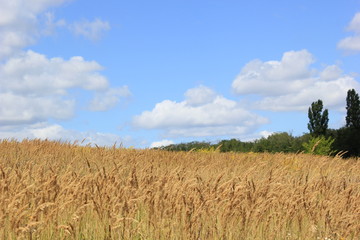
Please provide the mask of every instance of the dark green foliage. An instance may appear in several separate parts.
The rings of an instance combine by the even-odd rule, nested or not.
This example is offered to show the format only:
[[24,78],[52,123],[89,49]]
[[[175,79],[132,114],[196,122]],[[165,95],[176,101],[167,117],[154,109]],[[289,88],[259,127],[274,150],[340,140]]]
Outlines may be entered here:
[[346,157],[353,157],[360,156],[360,134],[359,130],[352,128],[348,127],[344,127],[336,130],[331,130],[329,136],[333,137],[335,140],[332,148],[338,152],[344,152],[343,156]]
[[311,106],[308,111],[308,115],[309,119],[308,128],[310,132],[313,136],[318,136],[325,135],[328,127],[328,120],[329,122],[328,115],[328,111],[326,108],[323,112],[323,104],[321,100],[312,103]]
[[300,137],[295,137],[288,133],[284,132],[280,133],[275,133],[266,138],[259,139],[253,142],[243,142],[239,140],[235,139],[227,140],[223,140],[216,144],[211,145],[210,143],[206,142],[195,142],[176,144],[170,145],[162,148],[162,149],[172,151],[189,151],[193,149],[197,150],[202,149],[219,148],[220,152],[273,152],[271,153],[280,152],[299,152],[303,151],[302,144],[309,139],[309,136],[306,134]]
[[259,140],[255,141],[255,144],[253,149],[254,151],[255,152],[298,152],[302,151],[302,145],[301,141],[298,140],[300,139],[293,137],[291,134],[284,132],[280,133],[275,133],[271,135],[266,138],[262,138]]
[[204,142],[192,141],[194,142],[176,144],[168,145],[170,146],[161,147],[161,149],[172,151],[189,151],[194,149],[196,150],[203,149],[207,149],[211,147],[212,145],[208,142]]
[[330,134],[335,140],[333,146],[333,148],[339,151],[345,152],[343,156],[346,157],[351,157],[360,156],[360,103],[359,96],[353,88],[347,92],[346,105],[347,114],[346,117],[346,126],[336,130],[331,130]]
[[248,152],[252,151],[254,144],[253,142],[241,142],[240,140],[234,139],[230,139],[232,140],[223,140],[218,143],[218,146],[220,146],[220,152]]
[[[304,134],[298,137],[295,137],[290,134],[285,132],[275,133],[267,137],[251,142],[243,142],[237,139],[223,140],[216,144],[212,144],[208,142],[201,142],[195,141],[187,143],[174,144],[165,147],[161,147],[161,149],[172,151],[185,151],[207,149],[218,149],[222,152],[269,152],[273,153],[278,152],[293,153],[306,152],[323,155],[336,154],[340,152],[347,151],[343,156],[348,157],[360,156],[360,134],[358,134],[352,129],[344,127],[339,129],[329,129],[326,135],[316,137],[309,134]],[[314,144],[316,146],[313,150]]]
[[347,114],[346,119],[346,127],[354,128],[356,129],[360,129],[360,103],[359,96],[354,89],[352,89],[347,92],[346,105]]

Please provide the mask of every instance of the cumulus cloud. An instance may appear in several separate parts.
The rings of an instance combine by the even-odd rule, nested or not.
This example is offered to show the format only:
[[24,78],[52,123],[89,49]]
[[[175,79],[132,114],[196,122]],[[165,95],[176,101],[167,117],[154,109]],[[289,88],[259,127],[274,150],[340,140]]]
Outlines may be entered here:
[[107,21],[103,21],[100,19],[96,18],[95,20],[91,21],[85,20],[77,22],[74,22],[74,23],[70,25],[70,30],[76,35],[82,36],[91,40],[95,41],[99,40],[106,31],[110,30],[110,25]]
[[45,96],[28,97],[20,95],[16,95],[10,92],[5,93],[0,93],[0,125],[5,125],[9,126],[13,125],[30,124],[37,122],[46,120],[50,118],[62,120],[70,118],[73,116],[75,103],[74,100],[70,100],[64,99],[57,97],[43,97]]
[[14,139],[21,140],[27,138],[31,139],[54,140],[61,140],[73,142],[81,141],[84,146],[88,144],[92,145],[96,144],[100,146],[112,146],[116,143],[118,145],[132,145],[128,143],[132,141],[128,136],[123,138],[115,134],[90,131],[81,131],[65,129],[61,125],[57,124],[49,124],[45,122],[39,122],[39,123],[23,126],[25,127],[15,128],[10,131],[4,127],[0,127],[0,134],[3,139]]
[[151,143],[150,148],[157,148],[166,146],[170,145],[175,143],[174,142],[170,140],[164,139],[165,140],[158,141]]
[[40,36],[54,34],[56,27],[63,27],[67,26],[73,33],[83,36],[92,40],[99,40],[104,32],[110,29],[110,25],[108,22],[97,19],[93,21],[85,20],[67,24],[64,19],[56,20],[54,13],[46,11],[51,7],[55,7],[71,0],[0,0],[0,7],[1,11],[0,18],[0,60],[14,55],[19,52],[25,47],[35,43]]
[[257,94],[265,96],[274,96],[284,94],[284,93],[295,92],[313,82],[314,80],[312,77],[313,74],[309,67],[314,60],[313,56],[306,50],[302,50],[300,51],[291,51],[284,53],[282,59],[279,61],[271,61],[263,62],[260,60],[254,60],[245,65],[238,76],[232,83],[232,87],[235,93],[240,94]]
[[[115,88],[109,87],[109,81],[101,73],[103,67],[95,61],[88,61],[80,56],[74,56],[69,59],[57,58],[49,58],[44,55],[30,50],[24,52],[23,48],[32,44],[41,36],[53,34],[56,27],[65,27],[67,24],[65,20],[56,20],[54,13],[46,12],[49,8],[63,4],[66,0],[14,0],[8,1],[0,0],[0,97],[0,125],[1,137],[12,136],[37,137],[41,138],[46,137],[52,138],[61,137],[80,136],[85,135],[65,130],[59,125],[42,126],[50,120],[65,120],[74,117],[78,100],[77,95],[73,94],[73,90],[78,89],[77,93],[89,92],[94,95],[94,99],[89,102],[94,106],[89,110],[98,111],[103,111],[115,106],[121,98],[130,95],[127,86]],[[91,28],[95,36],[104,22],[95,21],[95,27]],[[100,133],[89,135],[99,139]],[[38,124],[43,125],[38,128]]]
[[[178,137],[183,136],[188,137],[192,136],[194,137],[215,136],[245,134],[261,125],[267,123],[267,119],[250,112],[243,108],[236,102],[225,98],[219,95],[214,95],[212,90],[203,86],[188,90],[185,95],[186,99],[181,102],[166,100],[155,105],[153,110],[144,112],[140,115],[134,117],[133,122],[134,126],[147,129],[160,129],[164,130],[166,136]],[[195,98],[195,94],[206,97]]]
[[353,78],[348,76],[344,76],[335,80],[329,81],[320,81],[316,82],[312,85],[305,88],[301,89],[295,94],[286,94],[274,97],[266,97],[256,102],[255,105],[258,109],[277,111],[303,111],[307,110],[311,103],[319,99],[323,101],[326,108],[330,108],[336,110],[341,110],[344,106],[346,95],[348,90],[354,88],[359,89],[359,83]]
[[22,124],[26,123],[30,124],[51,118],[56,119],[67,119],[73,117],[75,108],[76,98],[70,94],[70,90],[77,88],[82,90],[95,92],[95,97],[92,101],[94,111],[109,109],[118,103],[120,98],[128,96],[129,92],[128,87],[110,88],[107,79],[98,72],[103,69],[96,61],[86,61],[81,57],[73,57],[68,60],[60,58],[48,58],[44,55],[31,51],[27,51],[16,57],[10,59],[2,65],[0,65],[0,98],[2,103],[0,106],[0,124]]
[[342,49],[348,52],[354,52],[352,53],[359,52],[360,50],[360,12],[357,12],[347,28],[347,30],[352,32],[354,33],[353,36],[350,36],[343,39],[338,43],[338,48]]
[[347,91],[352,88],[359,89],[359,83],[352,77],[347,75],[343,75],[341,70],[337,65],[327,66],[324,70],[320,71],[311,68],[311,65],[314,61],[314,57],[306,50],[292,51],[285,53],[280,61],[271,61],[263,62],[259,59],[246,64],[232,84],[232,88],[236,94],[241,95],[252,94],[260,96],[260,100],[256,101],[253,105],[255,108],[264,110],[281,111],[306,110],[311,103],[318,99],[322,99],[326,107],[339,108],[344,105],[344,101]]
[[38,15],[50,7],[60,5],[68,0],[10,0],[12,1],[4,0],[0,0],[0,7],[1,11],[0,18],[0,60],[10,56],[19,51],[24,47],[35,42],[40,33],[38,28],[39,22]]
[[96,61],[85,61],[81,56],[73,57],[68,60],[65,60],[61,58],[53,58],[49,59],[44,55],[29,50],[15,57],[11,58],[0,67],[0,82],[2,86],[1,91],[10,91],[15,93],[29,96],[60,95],[66,95],[68,89],[77,87],[89,90],[106,90],[109,86],[107,79],[98,72],[103,69]]
[[190,89],[185,93],[186,103],[191,106],[198,106],[210,103],[216,98],[216,93],[211,89],[207,87],[203,86],[198,86],[200,87]]

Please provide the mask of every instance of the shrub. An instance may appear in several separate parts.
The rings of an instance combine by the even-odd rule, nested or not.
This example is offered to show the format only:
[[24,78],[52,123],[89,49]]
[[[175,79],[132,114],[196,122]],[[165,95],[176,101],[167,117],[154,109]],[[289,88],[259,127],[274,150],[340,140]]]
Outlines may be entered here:
[[308,153],[320,155],[329,155],[333,153],[332,144],[334,143],[335,139],[331,137],[326,138],[325,136],[319,136],[317,137],[311,137],[309,141],[304,143],[303,142],[303,147],[306,153]]

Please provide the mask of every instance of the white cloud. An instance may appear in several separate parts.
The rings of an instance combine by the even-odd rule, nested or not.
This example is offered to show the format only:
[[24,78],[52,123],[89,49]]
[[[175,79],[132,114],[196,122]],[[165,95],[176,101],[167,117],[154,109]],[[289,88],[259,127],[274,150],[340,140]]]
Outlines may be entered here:
[[324,81],[328,81],[335,80],[341,77],[343,71],[336,65],[330,65],[332,66],[327,66],[319,75],[321,80]]
[[342,110],[345,104],[346,95],[348,90],[353,88],[360,89],[359,84],[354,78],[347,76],[330,81],[319,81],[310,86],[299,90],[296,94],[292,94],[292,93],[274,97],[266,97],[260,100],[255,103],[255,107],[265,110],[280,111],[306,111],[312,102],[320,99],[324,102],[324,106],[331,109],[336,110]]
[[300,51],[292,51],[284,53],[281,61],[273,61],[263,62],[259,60],[252,61],[244,67],[238,77],[234,80],[232,85],[234,92],[240,95],[249,94],[259,95],[260,99],[253,104],[253,107],[264,110],[281,111],[306,110],[310,104],[318,99],[322,99],[326,107],[339,108],[343,106],[347,91],[352,88],[359,89],[360,85],[352,76],[344,75],[339,67],[334,65],[326,67],[323,71],[318,71],[310,67],[313,62],[314,57],[306,50]]
[[292,92],[296,92],[315,80],[312,77],[313,73],[309,68],[310,65],[314,60],[313,56],[306,50],[302,50],[300,51],[292,51],[284,53],[281,61],[271,61],[263,62],[260,60],[254,60],[245,65],[236,79],[232,82],[232,87],[235,93],[240,94],[257,94],[267,96],[274,96]]
[[57,97],[28,97],[20,95],[16,95],[12,93],[8,92],[9,93],[0,93],[0,124],[4,126],[5,125],[10,125],[29,124],[45,120],[50,118],[59,119],[67,119],[72,117],[73,115],[75,103],[74,100],[70,100],[64,99]]
[[357,13],[356,13],[354,17],[350,23],[347,30],[352,31],[358,34],[360,33],[360,12],[359,12]]
[[240,140],[244,142],[251,142],[262,138],[266,138],[271,135],[275,133],[272,131],[262,130],[264,131],[256,132],[252,132],[248,134],[244,135],[242,135]]
[[37,139],[60,140],[74,142],[82,141],[83,140],[82,144],[84,145],[88,144],[92,145],[96,144],[100,146],[112,146],[116,143],[118,147],[120,144],[126,146],[131,145],[132,139],[128,137],[121,137],[115,134],[89,131],[82,132],[74,130],[69,130],[64,128],[60,125],[56,124],[49,124],[45,122],[40,122],[42,123],[38,123],[19,128],[7,129],[3,127],[0,127],[0,134],[2,139],[9,139],[13,138],[18,140],[27,139]]
[[164,130],[166,136],[178,137],[183,136],[187,137],[192,136],[198,137],[246,134],[261,125],[267,123],[267,119],[250,112],[240,106],[236,102],[217,95],[211,98],[208,98],[199,105],[200,101],[196,101],[194,106],[194,98],[193,94],[196,93],[200,96],[208,96],[212,91],[205,87],[201,86],[197,88],[188,90],[186,94],[186,101],[178,102],[166,100],[157,104],[153,110],[144,112],[140,115],[134,117],[133,122],[134,126],[147,129],[160,129]]
[[10,56],[19,51],[24,47],[35,42],[35,41],[40,34],[38,28],[39,21],[37,16],[50,7],[59,5],[68,0],[0,0],[0,7],[1,11],[0,18],[0,60]]
[[42,30],[42,34],[47,35],[53,35],[55,32],[56,28],[61,27],[65,27],[67,24],[65,20],[64,19],[56,20],[55,17],[54,13],[50,12],[46,12],[44,15],[44,25]]
[[81,57],[73,57],[68,60],[60,58],[53,58],[49,59],[44,55],[31,51],[27,51],[9,60],[0,66],[0,98],[2,103],[0,106],[0,124],[22,124],[26,123],[30,124],[51,118],[56,119],[68,119],[74,116],[76,100],[75,96],[71,95],[70,90],[76,88],[82,90],[95,92],[95,98],[92,102],[96,105],[93,110],[104,110],[114,106],[118,103],[120,97],[126,97],[129,92],[128,87],[116,88],[110,88],[107,79],[98,72],[103,69],[97,62],[91,61],[86,61]]
[[173,144],[174,144],[174,142],[170,140],[165,139],[165,140],[158,141],[151,143],[150,148],[157,148],[167,146]]
[[94,41],[99,40],[102,36],[104,32],[110,30],[110,24],[107,22],[97,18],[98,19],[96,19],[92,21],[85,20],[71,24],[70,29],[74,34],[87,38]]
[[262,131],[259,133],[261,137],[262,137],[266,138],[275,133],[271,131],[263,130],[265,131]]
[[108,89],[105,91],[100,91],[96,92],[95,97],[90,103],[89,105],[89,109],[93,111],[104,111],[108,110],[116,105],[120,102],[120,98],[126,98],[132,95],[127,86],[122,87],[118,88],[112,88]]
[[[65,129],[57,124],[52,125],[47,122],[51,119],[62,120],[74,117],[79,98],[72,91],[77,88],[76,93],[80,95],[86,92],[94,93],[95,97],[91,102],[94,108],[91,110],[106,110],[117,104],[120,98],[128,96],[130,92],[127,87],[111,88],[107,79],[99,72],[104,68],[95,61],[87,61],[82,57],[76,56],[69,59],[57,58],[48,58],[44,55],[30,50],[25,52],[23,48],[32,44],[41,36],[54,34],[56,28],[69,26],[64,19],[57,20],[53,12],[46,12],[49,8],[59,5],[69,0],[0,0],[0,129],[1,138],[12,137],[19,139],[26,138],[40,138],[76,140],[87,138],[87,142],[94,142],[98,144],[112,144],[117,140],[119,144],[119,137],[113,134],[92,132],[81,132]],[[91,38],[98,38],[103,31],[110,28],[109,23],[99,20],[84,25],[83,34]],[[79,29],[81,33],[81,25],[79,25]]]
[[360,50],[360,12],[357,12],[347,28],[348,30],[354,32],[354,35],[343,39],[338,43],[338,48],[342,49],[348,52],[359,52]]
[[86,61],[81,57],[73,57],[68,60],[65,60],[61,58],[53,58],[49,59],[44,55],[31,51],[27,51],[16,57],[10,59],[2,65],[0,67],[0,81],[2,85],[2,91],[7,90],[20,94],[29,95],[41,95],[66,94],[68,89],[77,87],[89,90],[106,90],[108,87],[108,82],[106,78],[98,73],[102,68],[96,61]]
[[50,35],[55,32],[55,28],[68,26],[71,31],[78,35],[83,36],[92,40],[99,40],[104,32],[110,29],[110,25],[108,22],[97,19],[93,21],[85,20],[68,25],[64,19],[56,20],[54,14],[51,12],[45,12],[51,7],[58,6],[71,0],[0,0],[0,60],[12,56],[20,51],[25,47],[35,43],[38,38],[43,35]]
[[205,104],[210,103],[216,98],[216,93],[211,89],[205,86],[198,86],[200,87],[190,89],[185,93],[186,101],[190,106],[197,106]]
[[338,44],[338,48],[351,52],[355,52],[360,51],[360,36],[353,36],[351,37],[347,37],[341,40]]

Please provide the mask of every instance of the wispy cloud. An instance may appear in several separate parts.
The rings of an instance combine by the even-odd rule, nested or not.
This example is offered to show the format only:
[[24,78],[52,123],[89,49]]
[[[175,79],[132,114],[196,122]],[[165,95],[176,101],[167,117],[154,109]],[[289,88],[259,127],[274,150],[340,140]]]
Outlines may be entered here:
[[52,35],[55,33],[57,28],[62,27],[66,27],[67,23],[66,23],[65,19],[56,19],[55,14],[52,12],[46,12],[43,16],[43,28],[41,31],[42,34],[47,36]]
[[355,53],[360,52],[360,12],[356,13],[349,25],[348,24],[347,30],[352,32],[354,33],[353,36],[350,36],[343,39],[338,43],[338,48],[350,53]]
[[92,111],[106,111],[112,108],[119,103],[122,98],[127,98],[131,96],[131,92],[127,86],[122,86],[124,87],[114,88],[110,88],[104,91],[96,91],[95,96],[89,105],[89,109]]
[[77,22],[72,23],[69,27],[70,29],[75,35],[82,36],[93,41],[97,41],[101,39],[104,33],[107,31],[111,29],[109,22],[96,18],[94,21],[84,20]]

